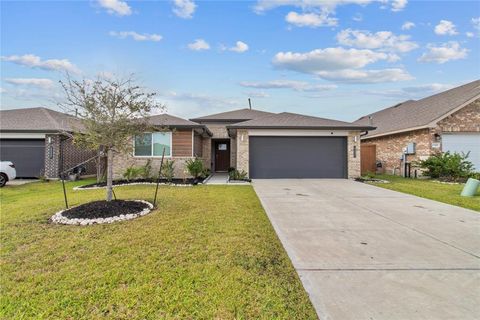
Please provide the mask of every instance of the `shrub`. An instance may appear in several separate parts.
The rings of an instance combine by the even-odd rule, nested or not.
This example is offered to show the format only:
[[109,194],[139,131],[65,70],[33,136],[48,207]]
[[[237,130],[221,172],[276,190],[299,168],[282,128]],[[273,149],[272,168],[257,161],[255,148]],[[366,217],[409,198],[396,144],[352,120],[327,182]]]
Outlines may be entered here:
[[135,179],[139,176],[141,171],[141,167],[136,167],[130,166],[132,167],[127,168],[123,174],[123,177],[128,181],[134,180]]
[[162,168],[161,169],[161,176],[166,178],[165,179],[169,182],[171,182],[174,177],[175,160],[166,160],[163,164]]
[[239,171],[235,169],[235,170],[229,172],[229,176],[230,180],[246,180],[247,178],[247,174],[244,170],[240,171]]
[[201,176],[202,178],[206,178],[207,177],[211,174],[211,170],[208,168],[204,168],[202,171]]
[[194,159],[188,159],[185,164],[187,170],[189,174],[195,178],[197,178],[201,175],[204,168],[203,166],[203,162],[200,159],[196,158]]
[[424,174],[429,176],[432,178],[436,178],[448,180],[455,180],[453,181],[464,179],[470,176],[473,172],[473,164],[467,160],[469,154],[463,154],[446,152],[444,153],[439,153],[432,156],[425,160],[417,162],[419,167],[425,170]]
[[139,175],[144,179],[148,179],[152,176],[152,172],[151,159],[148,159],[145,165],[138,168],[139,170]]
[[362,176],[368,179],[373,179],[375,178],[375,174],[369,171],[368,171]]

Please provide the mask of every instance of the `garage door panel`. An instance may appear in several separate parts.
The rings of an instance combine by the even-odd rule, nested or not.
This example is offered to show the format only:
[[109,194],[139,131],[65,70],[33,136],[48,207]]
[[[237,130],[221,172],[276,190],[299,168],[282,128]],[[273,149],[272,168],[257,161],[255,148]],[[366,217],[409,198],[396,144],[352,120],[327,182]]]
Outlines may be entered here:
[[475,170],[480,171],[480,133],[461,133],[455,133],[451,134],[442,134],[442,152],[450,151],[451,153],[455,152],[460,153],[465,153],[469,152],[468,160],[472,162],[475,166]]
[[250,149],[250,176],[253,178],[346,178],[347,174],[346,163],[347,157],[346,152],[347,146],[346,137],[261,137],[252,136],[249,141]]
[[19,140],[13,139],[4,139],[0,141],[0,156],[2,161],[10,161],[14,163],[17,173],[17,177],[37,177],[41,175],[44,169],[45,157],[45,139],[23,139]]

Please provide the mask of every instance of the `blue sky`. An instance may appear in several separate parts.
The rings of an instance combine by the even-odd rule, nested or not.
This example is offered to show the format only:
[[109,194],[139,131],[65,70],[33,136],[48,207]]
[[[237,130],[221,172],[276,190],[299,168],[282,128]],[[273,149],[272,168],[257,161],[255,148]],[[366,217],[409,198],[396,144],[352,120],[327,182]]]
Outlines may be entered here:
[[92,78],[99,74],[124,76],[132,73],[147,90],[157,92],[159,101],[166,104],[168,113],[188,118],[249,106],[246,99],[251,96],[254,108],[275,112],[289,111],[348,121],[408,99],[417,99],[480,78],[480,3],[472,1],[341,0],[217,1],[178,0],[157,2],[147,1],[98,0],[94,1],[1,1],[1,109],[41,106],[55,107],[62,94],[57,82],[66,70],[77,78]]

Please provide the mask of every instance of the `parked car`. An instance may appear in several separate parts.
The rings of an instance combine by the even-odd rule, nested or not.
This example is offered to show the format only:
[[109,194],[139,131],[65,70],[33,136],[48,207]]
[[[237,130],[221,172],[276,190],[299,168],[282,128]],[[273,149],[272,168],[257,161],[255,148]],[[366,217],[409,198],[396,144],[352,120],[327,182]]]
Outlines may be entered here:
[[7,182],[12,180],[16,178],[16,171],[15,166],[12,162],[8,161],[1,161],[0,164],[0,187],[4,187]]

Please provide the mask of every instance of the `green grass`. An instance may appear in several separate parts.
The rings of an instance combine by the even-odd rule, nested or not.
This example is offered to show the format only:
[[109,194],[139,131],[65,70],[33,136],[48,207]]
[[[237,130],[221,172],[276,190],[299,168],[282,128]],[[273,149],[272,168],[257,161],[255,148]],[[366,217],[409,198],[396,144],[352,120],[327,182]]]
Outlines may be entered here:
[[[106,225],[97,225],[81,227],[47,224],[47,218],[64,207],[61,186],[57,181],[2,188],[0,192],[1,210],[1,260],[0,271],[1,287],[0,316],[4,319],[256,319],[316,319],[316,314],[252,187],[248,186],[201,186],[189,188],[160,187],[160,208],[148,215],[134,220]],[[74,185],[85,184],[92,181],[67,183],[69,200],[74,205],[104,198],[104,190],[72,191]],[[138,199],[153,200],[154,186],[116,187],[117,197],[124,199]]]
[[462,207],[478,211],[480,211],[480,193],[478,193],[473,197],[462,197],[460,194],[464,186],[463,184],[444,184],[432,181],[433,180],[412,179],[389,175],[377,175],[375,178],[383,179],[391,182],[387,184],[381,183],[371,183],[380,187],[410,194]]

